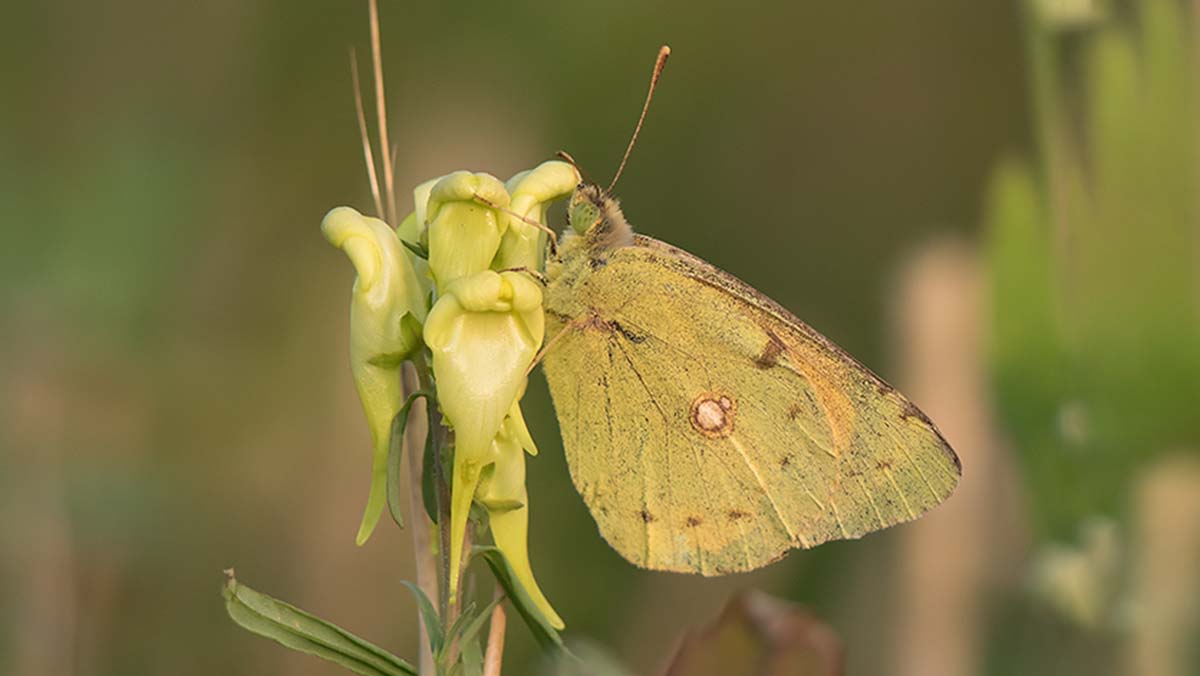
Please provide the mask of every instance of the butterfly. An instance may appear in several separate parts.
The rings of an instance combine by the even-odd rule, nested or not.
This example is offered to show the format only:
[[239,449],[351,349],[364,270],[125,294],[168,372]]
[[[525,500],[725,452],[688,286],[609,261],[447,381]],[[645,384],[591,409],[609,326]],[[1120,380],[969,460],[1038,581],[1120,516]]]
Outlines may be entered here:
[[[633,232],[612,192],[585,180],[575,189],[568,207],[568,229],[546,268],[545,311],[548,341],[542,363],[558,418],[571,477],[608,543],[631,563],[647,569],[716,575],[752,570],[776,561],[792,548],[810,548],[830,540],[853,538],[916,518],[948,498],[961,476],[961,462],[933,423],[916,406],[855,359],[772,300],[730,274],[674,246]],[[669,51],[664,47],[656,64],[651,94]]]

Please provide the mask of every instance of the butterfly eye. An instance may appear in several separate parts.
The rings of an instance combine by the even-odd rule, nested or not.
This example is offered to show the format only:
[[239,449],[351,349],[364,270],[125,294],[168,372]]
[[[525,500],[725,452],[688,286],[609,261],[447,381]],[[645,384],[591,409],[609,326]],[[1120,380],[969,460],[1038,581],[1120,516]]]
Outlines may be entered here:
[[568,222],[577,234],[583,235],[600,220],[600,210],[596,205],[585,199],[581,199],[573,203],[568,213]]

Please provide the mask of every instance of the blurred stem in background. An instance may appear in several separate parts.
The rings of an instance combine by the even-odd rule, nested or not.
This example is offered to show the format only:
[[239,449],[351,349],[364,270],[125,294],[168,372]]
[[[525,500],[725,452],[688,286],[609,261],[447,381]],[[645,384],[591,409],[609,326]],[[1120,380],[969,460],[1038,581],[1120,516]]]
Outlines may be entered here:
[[[1030,0],[1026,5],[1027,39],[1037,143],[1037,162],[1008,158],[994,172],[986,214],[986,250],[991,288],[990,359],[999,417],[1017,449],[1032,505],[1034,535],[1041,546],[1033,566],[1035,591],[1080,631],[1124,641],[1137,664],[1155,663],[1160,674],[1186,673],[1196,657],[1186,655],[1187,641],[1155,641],[1157,657],[1146,657],[1148,635],[1163,612],[1142,584],[1124,579],[1138,570],[1174,571],[1181,577],[1169,583],[1181,590],[1194,588],[1200,564],[1196,547],[1185,546],[1200,528],[1194,511],[1181,510],[1168,525],[1146,520],[1147,509],[1133,509],[1133,496],[1180,492],[1177,483],[1191,481],[1191,491],[1200,492],[1195,474],[1178,473],[1161,489],[1162,473],[1144,469],[1171,456],[1194,459],[1200,440],[1195,403],[1200,400],[1200,291],[1198,284],[1194,46],[1183,4],[1170,0],[1098,3]],[[1192,610],[1168,612],[1178,624],[1168,634],[1194,637],[1197,598],[1185,597]],[[1173,529],[1179,546],[1129,546],[1156,538],[1147,528]],[[1156,498],[1143,497],[1140,505],[1159,504]]]
[[980,252],[955,238],[939,238],[923,246],[901,269],[890,305],[900,387],[938,422],[940,430],[961,455],[965,470],[961,483],[946,505],[900,531],[895,565],[888,577],[897,592],[884,620],[889,631],[886,657],[872,671],[900,676],[969,676],[982,673],[992,602],[1000,591],[1013,588],[1028,547],[1018,500],[1019,486],[1012,456],[997,435],[993,404],[989,395],[983,343],[986,333]]
[[[0,511],[0,535],[4,535],[0,548],[0,570],[15,583],[3,602],[20,616],[7,673],[17,676],[76,672],[79,666],[75,643],[87,638],[78,623],[79,604],[74,591],[76,545],[71,536],[73,526],[66,505],[66,474],[61,442],[66,433],[66,403],[60,395],[61,385],[53,350],[44,346],[39,350],[31,350],[30,358],[18,368],[6,369],[5,387],[0,388],[0,450],[10,447],[17,451],[13,457],[24,462],[22,481],[0,482],[11,508]],[[8,458],[0,464],[0,477],[12,475],[5,471]],[[63,650],[64,642],[73,649]]]

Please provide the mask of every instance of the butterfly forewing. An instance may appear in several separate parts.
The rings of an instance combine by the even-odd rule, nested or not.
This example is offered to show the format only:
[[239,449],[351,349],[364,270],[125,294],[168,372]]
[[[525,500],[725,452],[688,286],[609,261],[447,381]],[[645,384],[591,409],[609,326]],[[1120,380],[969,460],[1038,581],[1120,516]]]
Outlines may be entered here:
[[547,293],[548,335],[566,326],[567,331],[545,358],[545,370],[560,422],[571,475],[607,541],[629,561],[647,568],[714,575],[760,568],[794,547],[809,547],[833,539],[854,537],[917,517],[950,495],[960,474],[957,459],[929,420],[902,396],[805,324],[737,279],[674,247],[639,235],[634,245],[614,249],[587,274],[551,286]]

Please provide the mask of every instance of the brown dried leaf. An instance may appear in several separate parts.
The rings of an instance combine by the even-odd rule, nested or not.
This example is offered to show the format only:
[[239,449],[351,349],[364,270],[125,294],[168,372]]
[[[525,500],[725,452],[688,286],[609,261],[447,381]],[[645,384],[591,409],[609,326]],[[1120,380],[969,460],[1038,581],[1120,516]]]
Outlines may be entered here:
[[758,676],[842,676],[844,669],[844,650],[840,640],[828,625],[804,609],[754,590],[748,590],[737,595],[729,602],[716,621],[707,627],[689,632],[684,638],[666,671],[664,676],[735,676],[740,674]]

